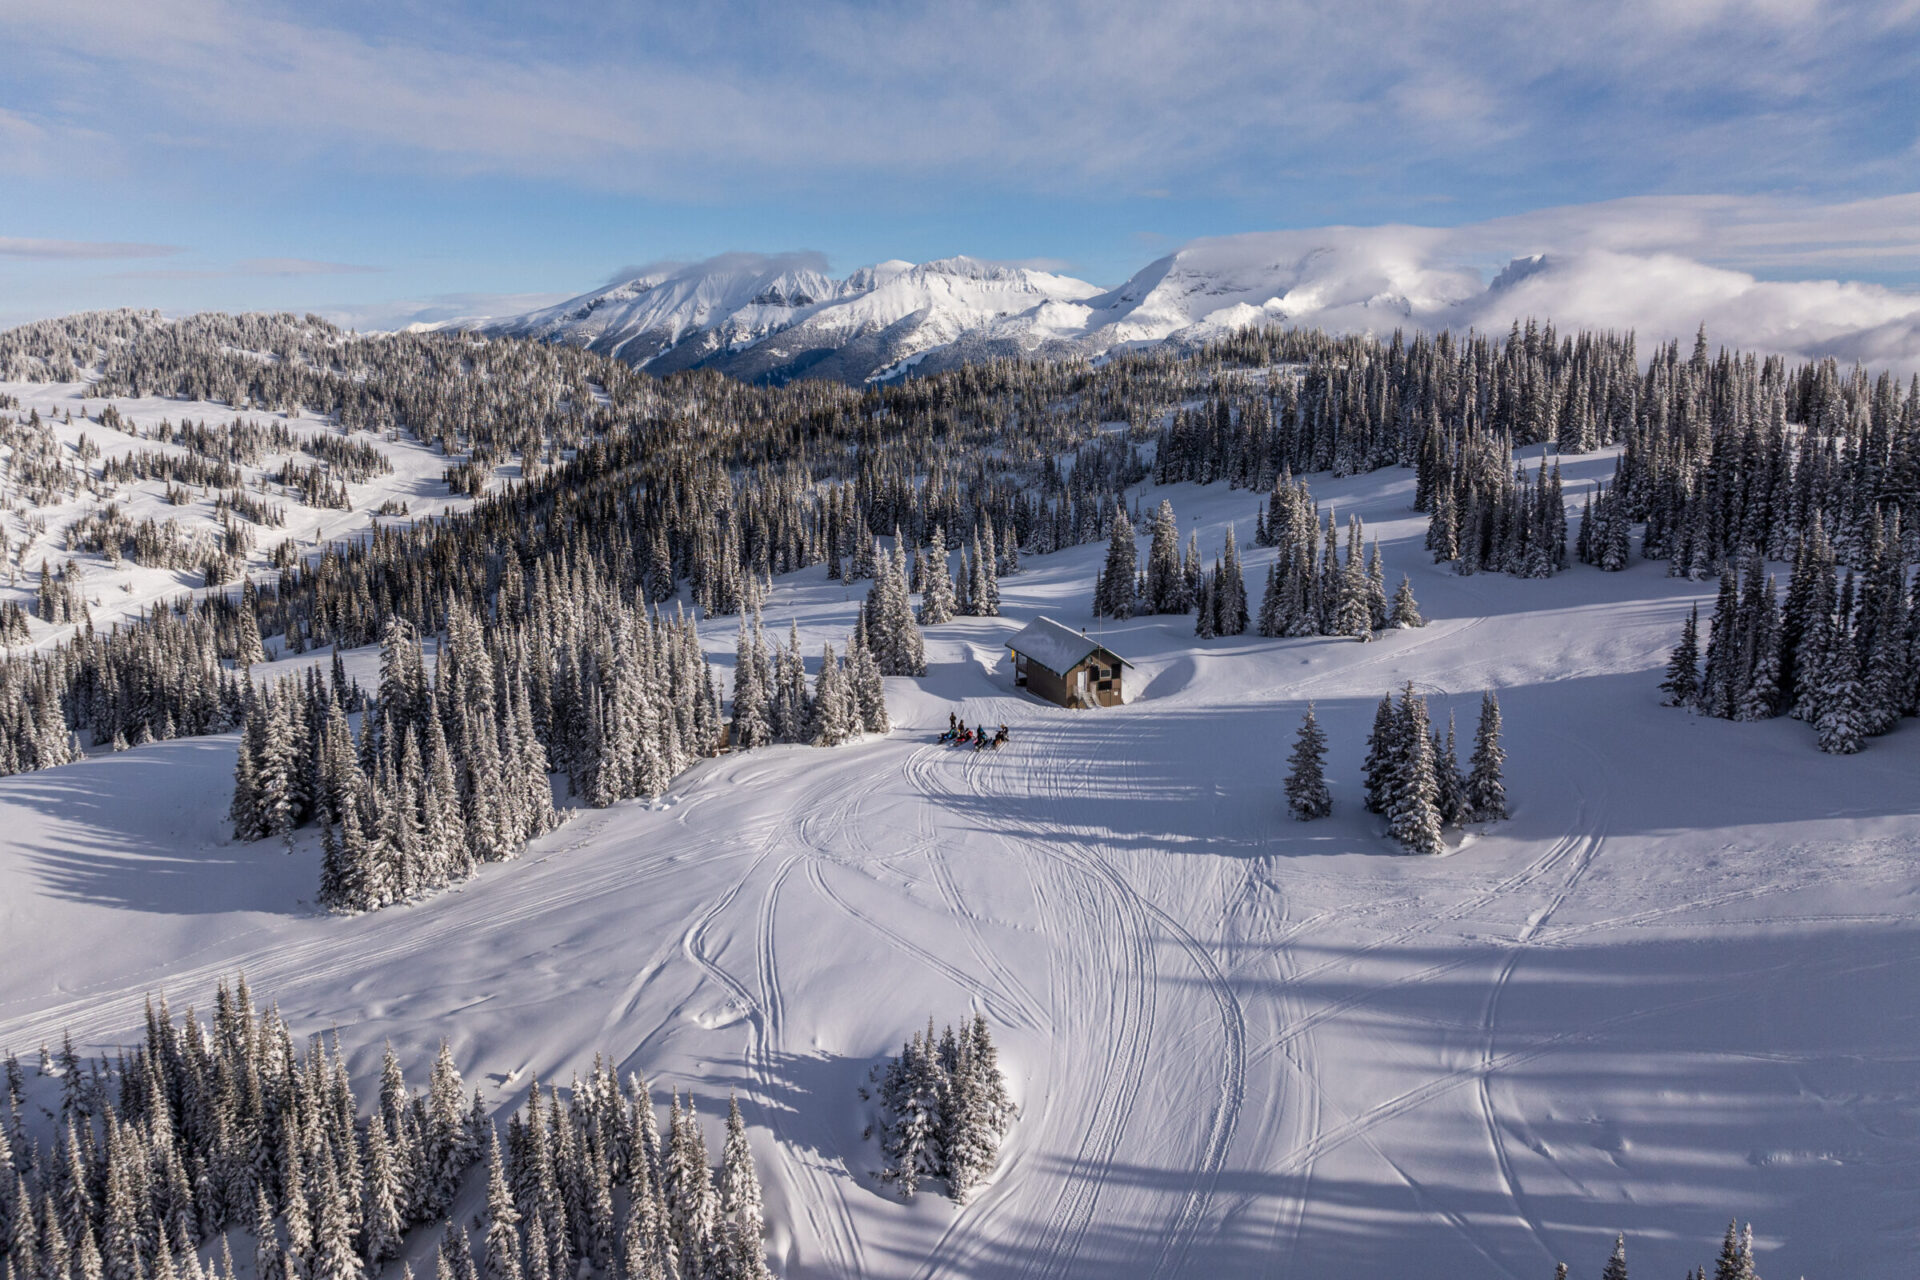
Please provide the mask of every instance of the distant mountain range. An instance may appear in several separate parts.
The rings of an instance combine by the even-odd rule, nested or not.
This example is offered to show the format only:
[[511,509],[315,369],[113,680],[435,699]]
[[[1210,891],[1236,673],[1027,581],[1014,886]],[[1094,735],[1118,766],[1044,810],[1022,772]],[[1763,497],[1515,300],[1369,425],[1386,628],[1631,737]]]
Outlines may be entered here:
[[647,267],[587,294],[523,315],[456,322],[449,327],[579,345],[658,373],[700,368],[760,382],[817,376],[858,383],[1003,355],[1101,353],[1128,346],[1203,339],[1253,323],[1325,323],[1332,327],[1386,330],[1427,325],[1434,316],[1544,268],[1545,259],[1518,259],[1489,286],[1472,270],[1435,270],[1406,254],[1404,268],[1374,240],[1302,247],[1295,236],[1279,233],[1206,240],[1157,260],[1114,290],[1041,270],[958,257],[920,263],[886,261],[835,279],[817,255],[730,254],[699,263]]
[[1252,323],[1288,324],[1385,336],[1395,329],[1504,332],[1516,318],[1552,319],[1563,329],[1633,329],[1649,342],[1690,339],[1703,321],[1713,340],[1796,358],[1856,359],[1904,372],[1920,366],[1920,296],[1856,281],[1769,281],[1638,242],[1605,220],[1579,234],[1559,224],[1441,228],[1406,226],[1340,227],[1250,233],[1199,240],[1148,265],[1115,289],[1040,270],[959,257],[916,264],[890,260],[835,279],[818,254],[729,254],[703,262],[638,269],[595,291],[526,315],[450,322],[442,326],[583,345],[656,372],[709,367],[754,382],[823,376],[856,383],[998,356],[1096,354],[1149,343],[1201,341]]

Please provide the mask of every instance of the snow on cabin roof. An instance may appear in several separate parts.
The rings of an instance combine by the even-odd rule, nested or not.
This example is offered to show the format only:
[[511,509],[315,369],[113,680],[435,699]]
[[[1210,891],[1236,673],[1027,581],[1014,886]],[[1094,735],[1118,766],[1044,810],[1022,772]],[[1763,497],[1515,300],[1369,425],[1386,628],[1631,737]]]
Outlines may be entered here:
[[1008,639],[1006,645],[1029,660],[1059,675],[1064,675],[1094,652],[1101,651],[1111,654],[1124,665],[1132,666],[1097,640],[1046,617],[1039,617]]

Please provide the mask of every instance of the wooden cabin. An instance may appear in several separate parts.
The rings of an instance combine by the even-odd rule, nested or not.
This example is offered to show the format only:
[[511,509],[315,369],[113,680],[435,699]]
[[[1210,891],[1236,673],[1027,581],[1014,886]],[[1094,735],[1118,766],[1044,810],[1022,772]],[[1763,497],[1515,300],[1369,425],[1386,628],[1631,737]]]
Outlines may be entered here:
[[1094,639],[1045,617],[1039,617],[1005,642],[1012,652],[1016,687],[1025,688],[1037,696],[1070,709],[1119,705],[1123,702],[1122,669],[1131,665]]

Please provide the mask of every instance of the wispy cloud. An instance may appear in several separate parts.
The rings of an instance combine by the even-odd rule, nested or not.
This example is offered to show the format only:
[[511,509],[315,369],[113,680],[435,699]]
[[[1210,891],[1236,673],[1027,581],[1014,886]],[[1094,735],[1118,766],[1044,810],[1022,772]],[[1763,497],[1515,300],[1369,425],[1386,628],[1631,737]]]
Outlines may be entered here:
[[554,292],[515,293],[474,293],[443,294],[431,297],[339,306],[324,306],[312,308],[325,318],[345,327],[365,331],[392,331],[415,325],[441,324],[453,321],[517,315],[551,306],[565,300],[571,295]]
[[1126,179],[1128,190],[1221,190],[1285,170],[1331,173],[1363,156],[1373,173],[1451,166],[1463,176],[1549,167],[1597,182],[1740,184],[1813,181],[1839,187],[1862,163],[1901,153],[1911,137],[1878,144],[1863,126],[1905,102],[1916,16],[1910,7],[1862,15],[1815,0],[1559,7],[1500,0],[1459,10],[1408,0],[1358,7],[1321,0],[1238,7],[1179,0],[1074,0],[1056,5],[980,0],[894,13],[883,23],[853,0],[798,6],[721,2],[693,15],[645,7],[609,16],[536,3],[514,31],[489,20],[429,24],[404,8],[383,16],[377,31],[332,25],[313,11],[218,0],[15,0],[0,17],[16,44],[139,86],[141,113],[66,95],[64,112],[127,135],[188,137],[259,159],[263,148],[343,162],[417,160],[446,169],[560,176],[592,185],[714,195],[744,173],[778,185],[842,182],[848,174],[929,176],[1060,190]]
[[991,260],[998,265],[1019,268],[1031,271],[1050,274],[1065,274],[1071,271],[1074,264],[1066,259],[1054,257],[1038,256],[1013,259],[999,259]]
[[98,260],[170,257],[183,251],[179,246],[120,242],[99,242],[0,236],[0,258],[39,260]]
[[235,272],[242,275],[288,277],[330,275],[369,274],[382,272],[384,268],[370,266],[288,257],[245,259],[235,264]]

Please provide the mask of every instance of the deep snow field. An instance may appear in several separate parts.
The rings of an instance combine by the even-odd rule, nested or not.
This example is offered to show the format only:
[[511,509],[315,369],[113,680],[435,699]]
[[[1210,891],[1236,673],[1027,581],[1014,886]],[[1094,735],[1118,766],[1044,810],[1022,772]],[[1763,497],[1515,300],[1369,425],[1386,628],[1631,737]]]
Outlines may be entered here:
[[[517,1106],[532,1075],[562,1083],[601,1050],[717,1116],[737,1090],[755,1136],[777,1272],[786,1277],[1547,1277],[1557,1259],[1596,1275],[1617,1230],[1626,1230],[1635,1275],[1672,1278],[1710,1258],[1730,1215],[1755,1221],[1763,1275],[1838,1280],[1910,1275],[1920,1250],[1920,729],[1910,720],[1854,758],[1822,756],[1800,722],[1725,723],[1658,706],[1658,674],[1689,605],[1713,594],[1645,560],[1611,576],[1577,564],[1551,581],[1455,576],[1428,563],[1406,470],[1312,483],[1318,500],[1382,536],[1390,588],[1408,571],[1430,625],[1374,641],[1193,638],[1191,617],[1147,617],[1102,627],[1106,643],[1133,662],[1125,708],[1068,713],[1015,692],[1002,640],[1038,613],[1083,626],[1103,543],[1036,558],[1002,583],[1003,615],[929,629],[927,678],[888,680],[895,732],[838,750],[777,747],[700,763],[660,801],[582,812],[516,860],[430,901],[345,920],[313,911],[317,848],[231,844],[226,822],[235,736],[162,743],[0,783],[0,1040],[25,1055],[66,1028],[90,1051],[135,1039],[147,992],[208,1008],[215,980],[239,970],[303,1032],[338,1029],[359,1082],[376,1078],[383,1040],[421,1071],[442,1036],[491,1104]],[[874,1181],[857,1087],[930,1013],[943,1022],[985,1010],[1021,1108],[993,1181],[963,1208],[929,1192],[906,1205]],[[1409,679],[1469,742],[1482,689],[1501,694],[1514,814],[1438,858],[1402,857],[1360,805],[1360,764],[1375,702]],[[797,618],[807,651],[849,631],[865,584],[828,583],[821,568],[777,580],[765,620],[779,636]],[[1271,552],[1250,546],[1258,494],[1182,485],[1164,490],[1210,560],[1235,522],[1255,604]],[[1309,698],[1329,734],[1334,817],[1293,822],[1280,792],[1285,755]],[[948,712],[1013,728],[1008,749],[974,755],[934,745]],[[1567,460],[1569,502],[1613,469],[1603,454]],[[713,619],[702,634],[717,663],[730,666],[737,619]],[[416,1274],[438,1238],[414,1239]]]

